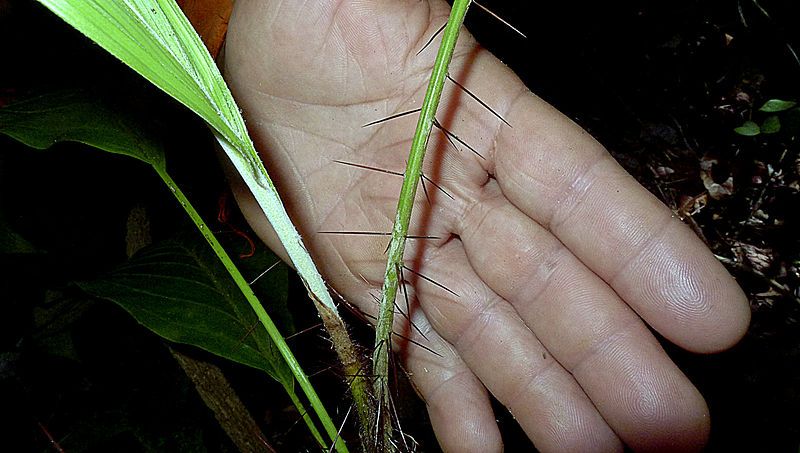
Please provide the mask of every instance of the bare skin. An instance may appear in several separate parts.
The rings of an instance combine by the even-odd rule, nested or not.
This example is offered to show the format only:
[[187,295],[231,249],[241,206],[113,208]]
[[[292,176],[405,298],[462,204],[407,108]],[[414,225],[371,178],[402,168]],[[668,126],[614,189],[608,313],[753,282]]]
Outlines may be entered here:
[[[427,185],[432,204],[419,192],[410,233],[439,237],[431,240],[411,240],[405,253],[407,265],[453,290],[457,296],[406,272],[413,322],[425,336],[399,318],[395,329],[438,352],[438,356],[408,342],[397,347],[425,400],[440,444],[446,452],[501,452],[502,443],[486,391],[508,407],[540,451],[621,451],[623,443],[638,451],[690,451],[702,449],[709,433],[709,413],[703,398],[663,351],[644,323],[681,347],[703,354],[723,350],[737,342],[750,323],[745,295],[699,239],[629,175],[586,132],[528,91],[511,71],[463,32],[449,73],[496,110],[514,127],[508,127],[451,84],[446,90],[436,118],[483,155],[483,159],[462,146],[459,152],[437,131],[429,143],[424,172],[454,198]],[[368,122],[420,106],[437,44],[415,55],[446,19],[450,8],[438,1],[315,0],[310,2],[238,0],[227,37],[224,70],[266,166],[319,268],[338,293],[368,313],[374,313],[385,266],[386,238],[322,234],[318,231],[391,231],[401,178],[335,163],[335,159],[403,172],[416,120],[415,115],[364,128]],[[241,183],[234,183],[243,211],[264,241],[281,254],[281,244]]]

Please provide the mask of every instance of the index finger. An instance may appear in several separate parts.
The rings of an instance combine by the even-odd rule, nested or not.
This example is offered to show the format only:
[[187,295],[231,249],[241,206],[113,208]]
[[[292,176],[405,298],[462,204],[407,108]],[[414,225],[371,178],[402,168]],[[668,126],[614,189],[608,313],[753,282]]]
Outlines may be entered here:
[[[694,352],[714,352],[730,347],[743,335],[749,323],[750,311],[745,295],[729,274],[698,237],[664,205],[633,178],[586,132],[559,112],[527,90],[507,103],[506,118],[514,128],[504,127],[496,137],[494,151],[486,164],[494,175],[507,199],[536,221],[547,228],[586,265],[605,281],[643,318],[656,330],[674,343]],[[492,75],[482,74],[480,79],[496,84],[521,84],[511,72],[501,65],[479,64],[481,71],[494,71]]]

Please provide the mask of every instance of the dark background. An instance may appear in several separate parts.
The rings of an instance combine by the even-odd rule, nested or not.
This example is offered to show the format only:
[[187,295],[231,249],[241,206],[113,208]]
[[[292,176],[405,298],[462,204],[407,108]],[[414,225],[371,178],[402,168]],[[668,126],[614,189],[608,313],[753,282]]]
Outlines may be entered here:
[[[800,63],[797,59],[800,2],[762,0],[574,2],[483,1],[529,36],[524,40],[475,7],[466,24],[479,40],[519,73],[532,90],[591,132],[646,186],[675,210],[707,191],[701,178],[701,161],[716,160],[710,175],[719,184],[732,177],[732,194],[708,202],[686,219],[717,254],[729,261],[729,268],[750,297],[754,321],[744,340],[731,350],[714,356],[693,356],[665,343],[667,350],[709,401],[713,435],[707,451],[797,452],[800,445],[798,330],[800,247],[798,222],[800,163],[790,115],[782,115],[783,132],[746,138],[732,131],[746,120],[765,118],[757,109],[768,99],[800,100]],[[141,163],[66,143],[45,151],[31,151],[0,135],[0,212],[9,226],[36,247],[37,254],[0,254],[0,399],[2,406],[0,441],[14,451],[54,451],[39,423],[69,451],[235,451],[161,341],[112,303],[89,299],[69,282],[99,275],[125,259],[125,220],[133,206],[147,207],[155,242],[193,228],[151,169]],[[226,190],[205,125],[36,3],[0,0],[0,35],[5,49],[0,77],[0,103],[55,88],[83,86],[156,118],[169,118],[169,128],[163,129],[171,172],[208,220],[216,217],[217,200]],[[314,445],[280,387],[258,372],[183,348],[187,352],[220,365],[278,452],[314,451]],[[424,408],[407,388],[402,394],[406,429],[423,445],[422,451],[438,451],[425,418]],[[307,371],[323,370],[336,360],[317,331],[297,338],[298,355]],[[334,373],[324,372],[313,378],[332,412],[347,407],[342,384]],[[528,450],[528,442],[509,415],[496,408],[509,451]],[[318,322],[295,281],[295,323],[300,329]],[[369,331],[356,329],[369,345]]]

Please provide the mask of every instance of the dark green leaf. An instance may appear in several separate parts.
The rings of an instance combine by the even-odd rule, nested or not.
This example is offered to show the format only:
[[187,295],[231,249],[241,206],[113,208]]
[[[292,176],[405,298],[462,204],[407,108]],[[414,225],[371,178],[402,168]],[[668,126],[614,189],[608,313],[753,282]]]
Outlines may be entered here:
[[[291,386],[293,382],[292,373],[237,287],[205,243],[198,237],[181,237],[143,249],[128,262],[116,269],[107,278],[77,283],[80,287],[93,296],[110,300],[120,305],[146,327],[168,340],[197,346],[215,354],[265,371],[281,383]],[[258,282],[262,290],[261,299],[270,312],[286,309],[288,269],[282,262]],[[278,258],[263,248],[257,261],[275,262]]]
[[111,108],[102,101],[98,95],[82,91],[58,91],[23,100],[0,108],[0,132],[37,149],[46,149],[58,142],[65,141],[80,142],[109,152],[131,156],[161,169],[164,165],[164,156],[159,142],[145,135],[141,126],[120,108]]
[[779,119],[777,115],[769,115],[764,121],[761,126],[761,132],[765,134],[770,134],[779,132],[781,128],[781,124]]
[[39,250],[17,232],[13,230],[0,211],[0,253],[7,254],[24,254],[39,253]]
[[761,132],[759,126],[754,122],[750,121],[746,121],[743,125],[734,129],[737,134],[745,136],[756,136]]
[[766,102],[759,110],[764,112],[768,112],[772,113],[787,110],[797,105],[795,101],[787,101],[776,99],[771,99]]

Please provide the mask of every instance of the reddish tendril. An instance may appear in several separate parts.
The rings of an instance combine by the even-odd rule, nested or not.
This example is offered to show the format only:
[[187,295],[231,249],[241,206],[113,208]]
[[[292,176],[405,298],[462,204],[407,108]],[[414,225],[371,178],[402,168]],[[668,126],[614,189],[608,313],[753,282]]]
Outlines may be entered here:
[[217,218],[218,222],[228,228],[232,232],[240,236],[246,240],[250,247],[250,252],[245,254],[240,254],[238,258],[247,258],[252,257],[255,253],[255,245],[252,239],[245,233],[239,230],[229,222],[230,207],[228,205],[228,201],[230,197],[230,192],[226,191],[220,195],[218,202],[218,214]]

